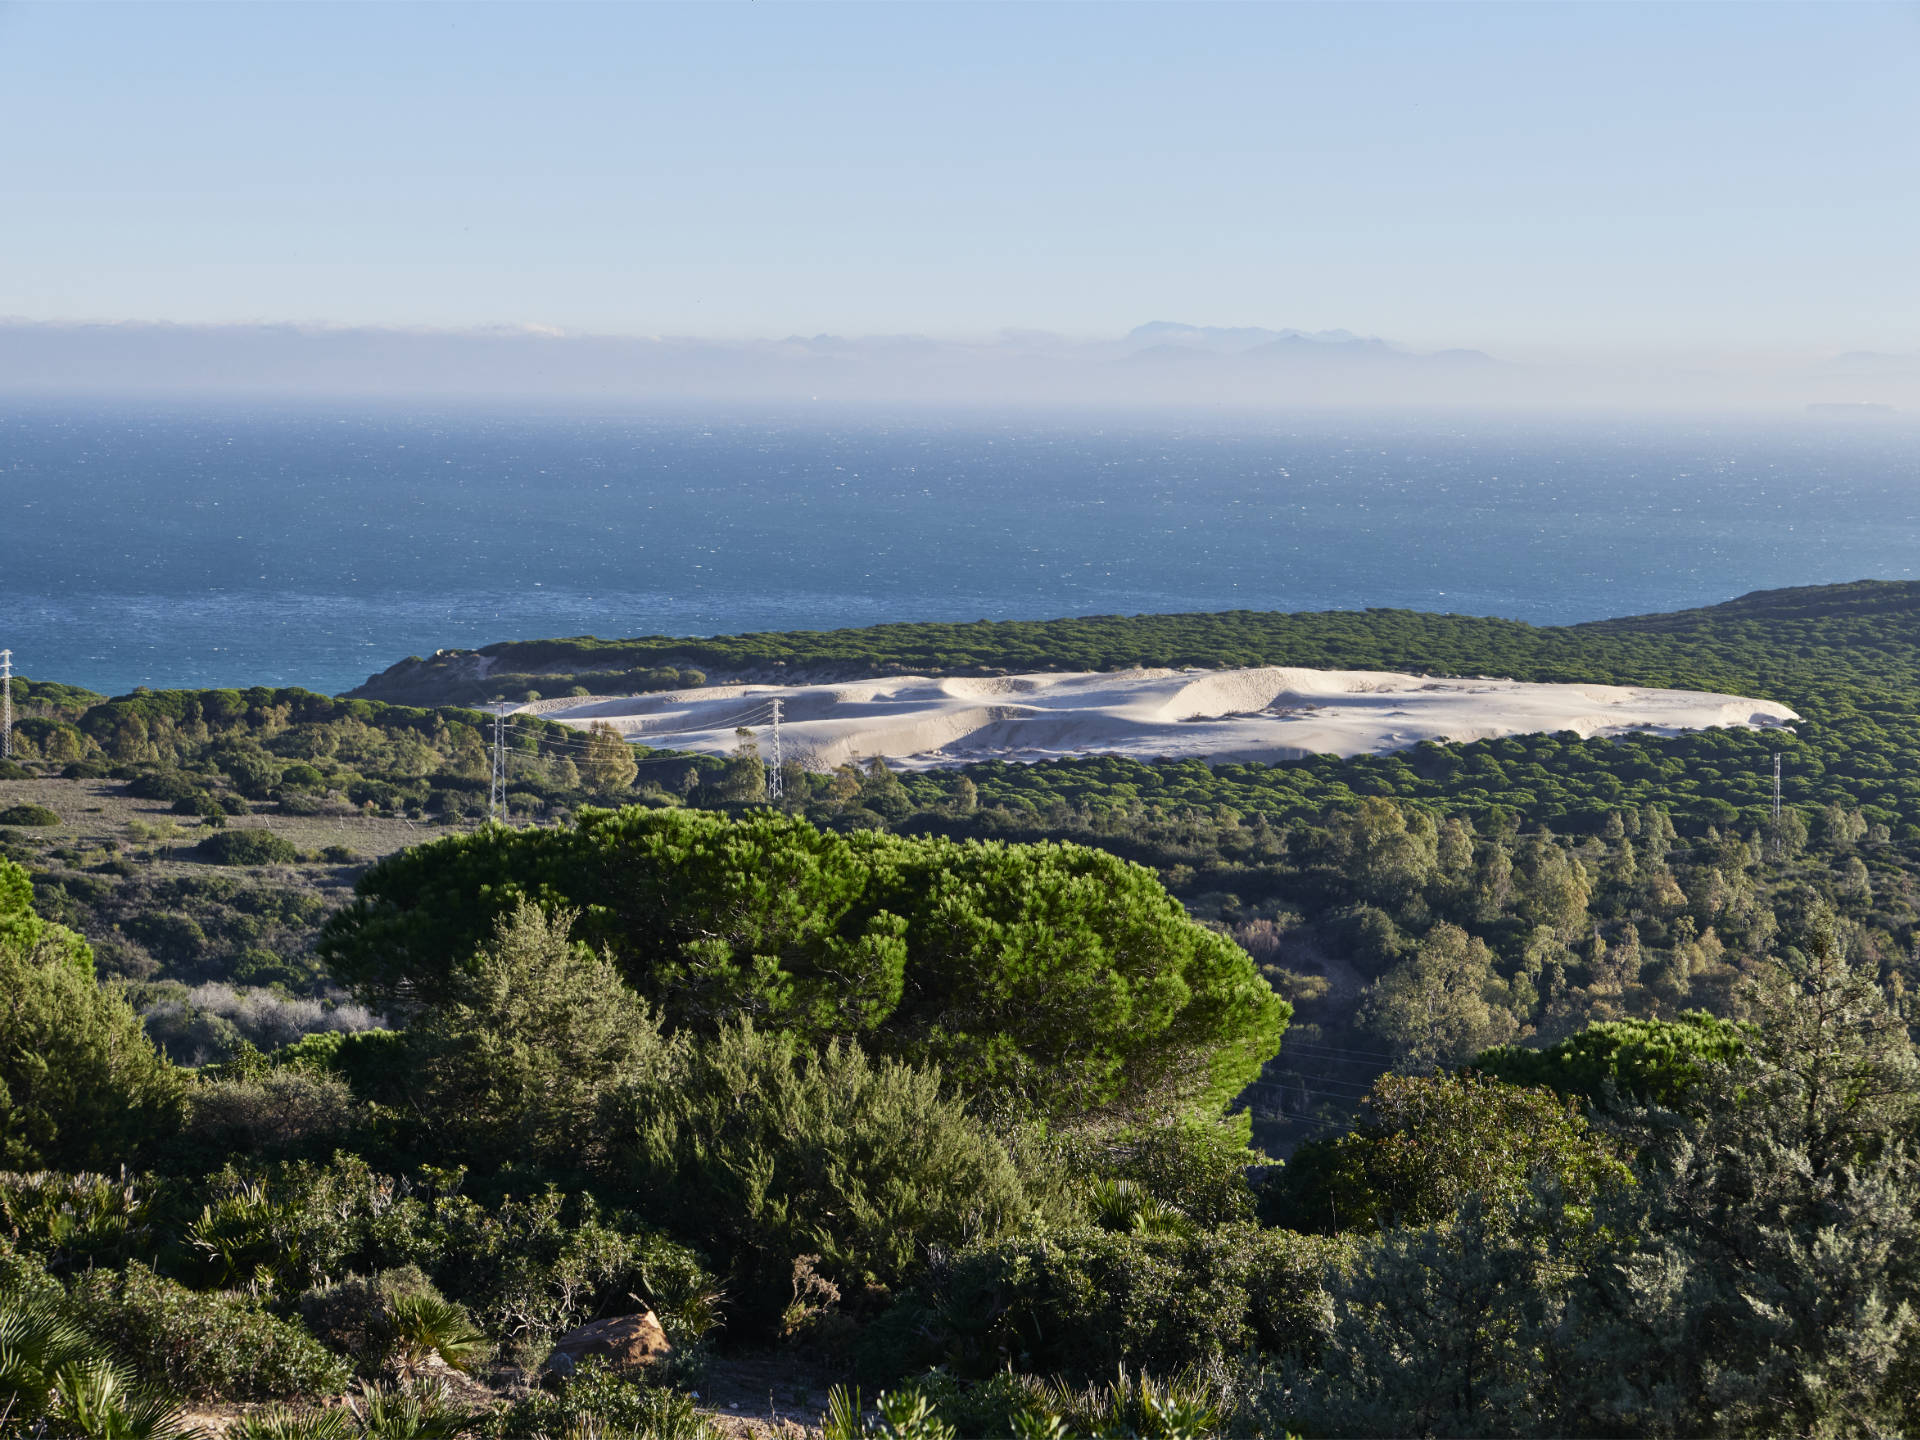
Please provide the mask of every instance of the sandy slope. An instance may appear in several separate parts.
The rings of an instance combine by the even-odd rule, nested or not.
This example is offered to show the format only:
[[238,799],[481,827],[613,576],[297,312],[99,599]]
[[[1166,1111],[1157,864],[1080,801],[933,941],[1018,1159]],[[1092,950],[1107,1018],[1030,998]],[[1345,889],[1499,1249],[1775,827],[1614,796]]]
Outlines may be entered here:
[[1799,717],[1778,703],[1700,692],[1576,684],[1536,684],[1494,679],[1433,679],[1399,674],[1270,667],[1223,671],[1136,670],[1110,673],[1057,673],[985,678],[904,677],[812,686],[729,685],[616,699],[590,698],[537,705],[545,718],[584,728],[598,719],[647,745],[712,753],[733,751],[736,725],[749,724],[763,735],[771,699],[783,701],[782,753],[817,770],[877,754],[906,767],[954,765],[989,759],[1025,761],[1094,753],[1273,762],[1324,752],[1343,756],[1398,750],[1426,740],[1470,740],[1567,729],[1587,736],[1639,729],[1662,733],[1717,726],[1776,726]]

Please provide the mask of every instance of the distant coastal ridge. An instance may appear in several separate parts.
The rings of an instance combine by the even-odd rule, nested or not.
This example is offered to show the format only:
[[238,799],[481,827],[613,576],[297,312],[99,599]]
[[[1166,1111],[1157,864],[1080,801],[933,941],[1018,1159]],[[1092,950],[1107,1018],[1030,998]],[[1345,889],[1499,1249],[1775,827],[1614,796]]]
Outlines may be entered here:
[[577,333],[537,324],[460,329],[288,325],[59,324],[0,320],[0,391],[195,389],[225,392],[554,396],[875,397],[920,394],[924,399],[1049,394],[1077,402],[1101,398],[1329,395],[1380,389],[1443,396],[1509,367],[1477,349],[1445,348],[1430,352],[1345,330],[1205,326],[1154,320],[1116,338],[1081,338],[1036,331],[1007,331],[984,337],[813,334],[761,339]]
[[187,394],[361,398],[484,397],[512,402],[681,400],[1015,405],[1023,408],[1137,403],[1262,409],[1298,406],[1676,410],[1730,407],[1788,413],[1852,403],[1920,403],[1920,354],[1812,354],[1738,367],[1650,350],[1629,362],[1603,355],[1521,359],[1460,345],[1412,345],[1344,330],[1151,321],[1116,337],[1080,337],[1013,328],[982,336],[800,334],[765,338],[579,333],[537,323],[453,329],[260,323],[220,325],[27,321],[0,317],[0,394]]
[[655,636],[611,640],[590,636],[505,642],[401,660],[347,695],[415,706],[660,693],[717,683],[825,684],[908,675],[982,676],[1151,669],[1294,667],[1465,676],[1494,675],[1518,681],[1656,686],[1779,699],[1787,645],[1798,637],[1810,644],[1872,643],[1883,633],[1907,642],[1920,624],[1920,582],[1864,580],[1850,583],[1757,591],[1712,607],[1552,627],[1500,619],[1406,610],[1295,612],[1238,611],[1133,616],[1103,615],[1052,620],[903,623],[833,631],[766,632],[704,638]]

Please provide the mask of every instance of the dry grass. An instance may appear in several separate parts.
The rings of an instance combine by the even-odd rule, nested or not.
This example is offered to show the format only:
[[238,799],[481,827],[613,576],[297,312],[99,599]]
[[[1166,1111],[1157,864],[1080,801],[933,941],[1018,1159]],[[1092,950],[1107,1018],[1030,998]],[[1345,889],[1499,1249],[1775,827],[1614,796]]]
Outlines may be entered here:
[[[61,825],[45,827],[5,827],[9,839],[29,844],[43,852],[64,848],[99,851],[110,840],[130,859],[155,865],[160,872],[200,873],[229,867],[213,867],[195,857],[192,849],[212,832],[197,817],[173,815],[167,802],[128,797],[118,782],[100,780],[33,779],[0,781],[0,810],[18,804],[37,804],[61,816]],[[452,827],[419,824],[402,819],[256,814],[228,819],[227,829],[263,828],[287,840],[303,852],[314,853],[339,845],[369,860],[451,832]],[[170,839],[141,839],[135,826],[172,830]],[[267,869],[334,870],[337,866],[305,864]]]

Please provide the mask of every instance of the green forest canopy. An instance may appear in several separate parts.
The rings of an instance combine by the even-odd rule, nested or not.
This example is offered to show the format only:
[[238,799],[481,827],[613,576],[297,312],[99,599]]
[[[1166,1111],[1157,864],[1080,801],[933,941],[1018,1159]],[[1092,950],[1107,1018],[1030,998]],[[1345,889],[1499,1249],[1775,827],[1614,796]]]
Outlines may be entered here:
[[1846,584],[1756,592],[1715,607],[1557,627],[1537,627],[1511,620],[1386,609],[1299,613],[1244,611],[961,623],[919,622],[830,631],[765,632],[700,639],[653,636],[620,641],[586,637],[495,643],[474,652],[443,651],[431,661],[406,660],[353,693],[381,699],[384,680],[479,654],[499,672],[547,673],[559,684],[572,675],[694,665],[717,671],[772,667],[841,667],[849,673],[1110,670],[1133,666],[1214,668],[1267,665],[1411,670],[1440,674],[1493,673],[1528,681],[1595,681],[1712,689],[1794,701],[1842,679],[1877,690],[1910,692],[1920,687],[1920,582],[1859,581]]
[[[1030,766],[988,762],[965,769],[981,803],[1043,813],[1053,806],[1226,807],[1276,817],[1312,815],[1371,793],[1478,816],[1503,811],[1577,832],[1623,806],[1658,803],[1694,829],[1763,823],[1771,797],[1772,755],[1785,752],[1789,805],[1858,807],[1871,822],[1920,837],[1920,582],[1864,582],[1761,592],[1702,609],[1549,628],[1496,619],[1389,610],[1289,614],[1256,612],[880,626],[840,631],[604,641],[592,638],[498,643],[478,651],[502,671],[552,668],[544,693],[557,693],[573,679],[638,667],[697,664],[719,672],[834,674],[1283,664],[1698,688],[1783,701],[1805,717],[1794,733],[1715,730],[1678,736],[1582,740],[1570,734],[1419,747],[1388,756],[1210,767],[1200,761],[1152,763],[1100,755]],[[906,780],[916,804],[938,803],[954,792],[960,773],[936,772]],[[419,692],[435,667],[456,666],[461,652],[445,652],[430,662],[403,662],[387,675]],[[385,676],[356,693],[380,693]]]
[[[510,642],[477,652],[514,667],[675,663],[852,670],[1089,667],[1137,663],[1224,665],[1278,662],[1704,687],[1785,701],[1805,718],[1792,732],[1727,730],[1583,740],[1569,733],[1418,747],[1390,755],[1229,766],[1092,756],[1028,766],[996,762],[912,776],[864,821],[897,823],[899,808],[1000,808],[1050,829],[1059,810],[1179,813],[1226,810],[1278,820],[1310,819],[1373,794],[1489,821],[1499,812],[1575,834],[1600,826],[1610,812],[1658,803],[1686,833],[1764,824],[1770,811],[1773,754],[1784,754],[1787,804],[1807,813],[1841,805],[1903,839],[1920,839],[1920,584],[1870,581],[1756,594],[1705,609],[1552,628],[1499,620],[1384,610],[1289,615],[1248,612],[959,625],[930,624],[688,640]],[[471,814],[486,772],[482,715],[454,708],[428,709],[284,690],[139,692],[107,702],[35,681],[36,710],[19,727],[23,742],[48,762],[191,765],[256,798],[284,788],[334,789],[356,806]],[[530,816],[600,793],[587,773],[574,774],[578,735],[523,714],[514,722],[511,800]],[[689,802],[709,809],[755,798],[717,779],[721,761],[665,753],[643,760],[637,785],[687,788],[690,768],[705,788]],[[455,653],[403,665],[409,694],[432,691],[431,672],[460,660]],[[571,676],[541,678],[551,694]]]

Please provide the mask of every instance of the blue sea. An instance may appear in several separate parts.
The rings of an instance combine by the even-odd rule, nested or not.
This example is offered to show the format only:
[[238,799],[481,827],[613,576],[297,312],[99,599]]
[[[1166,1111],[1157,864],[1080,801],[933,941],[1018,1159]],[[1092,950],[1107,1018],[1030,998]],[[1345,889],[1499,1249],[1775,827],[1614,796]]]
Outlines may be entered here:
[[1920,430],[1910,420],[1594,420],[766,412],[587,412],[71,403],[0,401],[0,639],[22,673],[121,694],[135,687],[273,684],[340,692],[409,653],[550,635],[708,634],[929,619],[964,620],[1193,610],[1403,607],[1559,623],[1713,603],[1759,588],[1920,574]]

